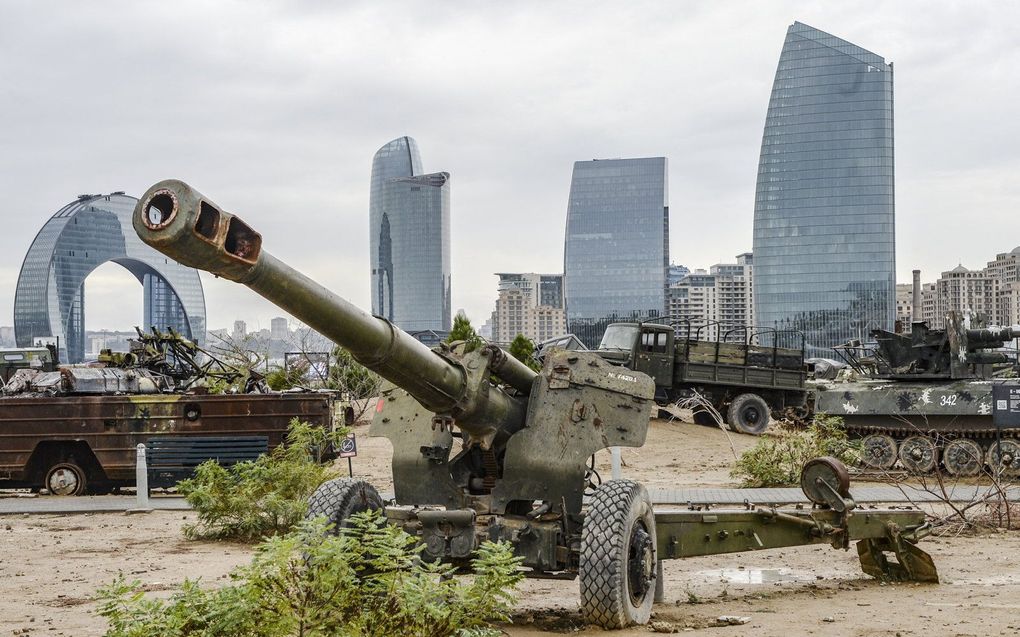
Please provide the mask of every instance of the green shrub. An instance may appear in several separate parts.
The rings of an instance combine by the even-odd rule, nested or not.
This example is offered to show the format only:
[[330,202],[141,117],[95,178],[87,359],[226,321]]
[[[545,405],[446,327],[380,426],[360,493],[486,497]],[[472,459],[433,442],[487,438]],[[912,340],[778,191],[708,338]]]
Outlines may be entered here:
[[777,428],[773,430],[773,435],[760,437],[755,446],[742,454],[731,473],[733,477],[741,478],[743,486],[750,487],[798,486],[802,467],[807,461],[820,456],[832,456],[849,464],[856,464],[860,458],[860,444],[849,440],[841,418],[818,414],[806,430],[795,430]]
[[336,476],[334,470],[322,462],[322,453],[346,434],[346,430],[327,431],[320,427],[295,419],[290,423],[285,443],[254,461],[242,462],[225,469],[214,461],[206,462],[197,467],[194,477],[180,482],[178,488],[197,514],[198,522],[184,527],[188,537],[225,538],[248,541],[288,531],[305,517],[308,498],[321,483]]
[[453,567],[421,561],[418,556],[422,546],[403,530],[385,523],[378,512],[366,512],[352,517],[353,527],[336,536],[327,534],[324,519],[303,521],[292,532],[270,538],[257,547],[252,562],[231,572],[232,584],[219,589],[205,590],[194,581],[187,581],[167,600],[144,598],[139,582],[127,583],[122,576],[98,592],[99,614],[109,621],[108,637],[208,637],[363,636],[415,635],[432,637],[500,635],[490,624],[495,621],[507,621],[516,597],[516,587],[522,577],[510,544],[485,542],[471,564],[474,576],[463,582],[452,578]]

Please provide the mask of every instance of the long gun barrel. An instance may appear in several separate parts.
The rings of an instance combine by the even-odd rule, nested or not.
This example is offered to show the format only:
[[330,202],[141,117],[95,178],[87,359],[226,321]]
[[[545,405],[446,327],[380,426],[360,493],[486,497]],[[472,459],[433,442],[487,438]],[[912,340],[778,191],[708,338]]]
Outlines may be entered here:
[[[135,206],[133,227],[144,242],[178,262],[245,285],[351,352],[355,359],[412,395],[429,411],[453,417],[459,427],[487,446],[497,435],[501,438],[524,427],[525,409],[522,402],[486,382],[473,383],[470,379],[480,377],[476,370],[467,369],[454,359],[435,352],[386,320],[367,313],[263,250],[261,235],[236,216],[223,210],[209,199],[180,180],[164,180],[150,187]],[[536,373],[495,347],[485,351],[493,371],[525,395]]]

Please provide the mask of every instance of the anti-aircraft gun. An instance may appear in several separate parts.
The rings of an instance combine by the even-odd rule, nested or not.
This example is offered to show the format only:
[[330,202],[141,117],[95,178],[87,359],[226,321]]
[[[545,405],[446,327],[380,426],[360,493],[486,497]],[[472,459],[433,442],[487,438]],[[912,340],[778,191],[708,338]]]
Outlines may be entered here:
[[[340,479],[323,484],[310,500],[310,515],[324,515],[340,528],[354,512],[381,508],[388,520],[421,539],[424,557],[464,565],[483,539],[510,541],[530,577],[579,579],[584,617],[607,628],[648,621],[662,559],[819,543],[845,548],[856,539],[864,570],[878,577],[938,581],[933,563],[914,543],[924,532],[924,515],[917,510],[870,511],[855,516],[845,467],[833,459],[817,459],[804,468],[802,487],[819,509],[784,512],[750,507],[735,511],[654,511],[647,489],[632,480],[611,480],[596,488],[588,480],[588,459],[603,448],[644,444],[654,395],[654,382],[644,374],[612,366],[593,352],[553,351],[538,374],[493,345],[472,349],[463,342],[430,349],[382,318],[371,316],[264,251],[261,234],[181,181],[167,180],[153,185],[139,200],[132,223],[147,244],[180,262],[245,285],[336,342],[387,381],[373,419],[372,434],[386,436],[393,444],[394,500],[385,504],[372,486],[360,480]],[[899,562],[886,560],[890,550]]]
[[864,463],[875,469],[888,470],[898,462],[911,473],[932,473],[941,465],[951,475],[974,476],[986,466],[1007,476],[1020,476],[1020,444],[1014,429],[1003,433],[1008,437],[999,440],[992,419],[992,385],[1013,382],[1006,377],[1015,375],[1017,365],[1000,348],[1020,336],[1020,331],[1013,328],[969,328],[960,312],[950,310],[945,317],[945,329],[933,329],[923,322],[915,322],[909,335],[873,329],[874,348],[869,351],[856,342],[835,349],[863,381],[819,383],[815,398],[815,411],[842,416],[850,434],[863,437]]

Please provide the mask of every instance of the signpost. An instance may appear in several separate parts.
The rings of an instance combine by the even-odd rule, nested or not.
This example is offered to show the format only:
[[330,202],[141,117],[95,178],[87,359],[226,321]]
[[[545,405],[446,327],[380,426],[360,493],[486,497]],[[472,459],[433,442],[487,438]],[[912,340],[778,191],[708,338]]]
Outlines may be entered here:
[[348,458],[349,473],[350,477],[353,477],[353,470],[351,458],[357,456],[357,449],[356,436],[354,432],[350,432],[340,443],[340,447],[339,458]]
[[[1020,429],[1020,385],[1010,384],[996,384],[992,386],[993,409],[993,423],[996,429],[996,453],[999,459],[999,465],[1003,463],[1002,449],[1001,445],[1002,431],[1006,429]],[[991,468],[995,470],[996,466]]]

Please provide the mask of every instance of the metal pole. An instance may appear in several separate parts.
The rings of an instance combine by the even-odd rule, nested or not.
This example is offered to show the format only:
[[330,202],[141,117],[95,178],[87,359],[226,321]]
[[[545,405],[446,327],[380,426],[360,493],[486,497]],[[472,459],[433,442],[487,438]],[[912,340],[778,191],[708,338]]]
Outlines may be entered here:
[[149,499],[149,492],[146,453],[146,445],[140,442],[136,447],[136,505],[135,510],[140,511],[147,511],[151,510]]
[[662,603],[664,600],[664,588],[663,565],[663,560],[657,560],[656,565],[656,577],[653,600],[654,603]]
[[612,479],[616,480],[621,478],[622,463],[621,452],[621,448],[616,446],[610,448],[611,456],[611,473]]

